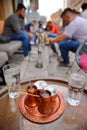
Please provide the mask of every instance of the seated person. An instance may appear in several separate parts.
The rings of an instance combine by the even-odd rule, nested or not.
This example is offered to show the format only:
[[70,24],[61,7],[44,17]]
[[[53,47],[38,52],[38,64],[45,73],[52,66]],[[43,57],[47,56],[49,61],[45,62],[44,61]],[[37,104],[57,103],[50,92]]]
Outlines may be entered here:
[[59,35],[59,36],[55,38],[51,38],[49,39],[49,43],[52,44],[56,42],[60,43],[59,44],[59,46],[63,60],[63,62],[61,62],[60,61],[59,66],[70,66],[69,53],[69,51],[76,52],[76,51],[80,44],[85,43],[83,42],[87,41],[87,20],[81,17],[76,15],[71,9],[67,8],[62,12],[61,17],[63,20],[64,26],[65,24],[64,32]]
[[33,20],[33,21],[29,23],[26,25],[25,26],[25,30],[28,32],[34,32],[34,28],[36,25],[36,20]]
[[50,21],[48,21],[46,27],[46,28],[48,32],[48,36],[52,36],[53,33],[53,37],[59,35],[60,34],[60,30],[58,26]]
[[24,26],[26,27],[24,27],[26,31],[32,34],[34,34],[34,39],[33,40],[35,45],[36,45],[37,37],[36,33],[35,35],[35,30],[34,29],[37,23],[36,20],[33,20],[33,21],[29,23],[26,25]]
[[81,13],[81,17],[86,18],[87,20],[87,3],[83,3],[81,6],[82,12]]
[[[58,26],[50,21],[48,21],[45,29],[47,31],[48,37],[53,37],[53,38],[57,37],[60,33],[60,30]],[[55,53],[58,54],[56,47],[53,43],[51,46],[51,47],[54,53],[55,55]]]
[[34,35],[29,33],[28,32],[24,30],[23,24],[24,22],[25,14],[26,10],[25,12],[26,9],[24,5],[20,3],[19,3],[17,7],[17,8],[16,12],[7,18],[5,22],[4,30],[4,34],[8,36],[10,36],[11,40],[21,40],[23,45],[24,55],[24,59],[27,60],[29,59],[28,51],[29,53],[31,50],[30,40],[34,38]]

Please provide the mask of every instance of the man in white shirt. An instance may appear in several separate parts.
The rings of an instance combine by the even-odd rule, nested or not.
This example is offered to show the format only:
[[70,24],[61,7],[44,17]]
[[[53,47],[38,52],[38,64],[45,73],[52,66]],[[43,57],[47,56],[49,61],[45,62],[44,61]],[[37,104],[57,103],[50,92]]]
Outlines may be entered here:
[[84,43],[87,39],[87,20],[79,16],[75,15],[75,13],[69,8],[66,9],[62,12],[61,17],[63,20],[65,26],[64,31],[64,32],[57,37],[55,38],[51,38],[50,37],[49,42],[52,44],[56,42],[58,42],[62,57],[63,57],[63,62],[58,65],[61,66],[70,66],[69,55],[69,51],[76,52],[77,48],[79,47],[80,43]]

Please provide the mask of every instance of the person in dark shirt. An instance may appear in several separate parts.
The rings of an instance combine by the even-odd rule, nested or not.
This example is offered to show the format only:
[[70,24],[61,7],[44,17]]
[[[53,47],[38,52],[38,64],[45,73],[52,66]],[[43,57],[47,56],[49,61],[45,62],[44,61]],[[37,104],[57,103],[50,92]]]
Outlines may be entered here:
[[5,22],[4,30],[4,34],[8,36],[10,36],[11,40],[21,40],[23,44],[24,54],[24,59],[26,60],[30,59],[29,58],[28,52],[32,50],[31,49],[30,41],[33,37],[34,39],[34,35],[30,33],[29,33],[26,31],[25,30],[23,24],[24,24],[23,21],[24,23],[25,13],[26,9],[24,5],[20,3],[21,4],[18,4],[16,12],[7,18]]
[[36,20],[33,20],[33,21],[29,23],[26,25],[25,26],[25,30],[28,32],[34,32],[34,28],[36,25]]
[[33,21],[29,23],[26,25],[24,26],[26,27],[24,27],[26,31],[32,34],[34,34],[34,39],[33,39],[35,46],[37,41],[37,36],[34,29],[35,29],[36,24],[37,24],[36,20],[33,20]]

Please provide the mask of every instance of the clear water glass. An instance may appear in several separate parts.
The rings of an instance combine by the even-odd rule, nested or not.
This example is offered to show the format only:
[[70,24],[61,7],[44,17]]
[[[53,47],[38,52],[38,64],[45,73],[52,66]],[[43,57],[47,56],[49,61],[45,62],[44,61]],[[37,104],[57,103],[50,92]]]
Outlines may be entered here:
[[11,98],[15,98],[19,97],[20,93],[19,91],[20,85],[20,70],[18,65],[16,64],[12,64],[14,63],[6,65],[3,67],[3,71],[5,79],[8,89],[9,97]]
[[81,97],[81,93],[83,90],[83,88],[85,84],[86,80],[85,76],[79,73],[72,73],[69,78],[68,85],[69,85],[68,94],[67,100],[70,105],[74,106],[78,106],[80,103]]

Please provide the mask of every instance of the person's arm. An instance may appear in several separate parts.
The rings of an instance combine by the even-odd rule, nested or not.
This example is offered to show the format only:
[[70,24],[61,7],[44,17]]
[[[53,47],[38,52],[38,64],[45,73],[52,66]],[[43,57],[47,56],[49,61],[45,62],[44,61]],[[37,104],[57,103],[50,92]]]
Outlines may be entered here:
[[50,38],[49,41],[51,43],[59,42],[64,40],[68,38],[68,36],[64,34],[59,35],[58,37],[54,38]]
[[75,21],[72,21],[69,25],[65,27],[64,32],[57,37],[53,39],[51,39],[48,41],[52,43],[56,42],[60,42],[68,38],[72,38],[72,35],[73,37],[78,30],[78,27]]

